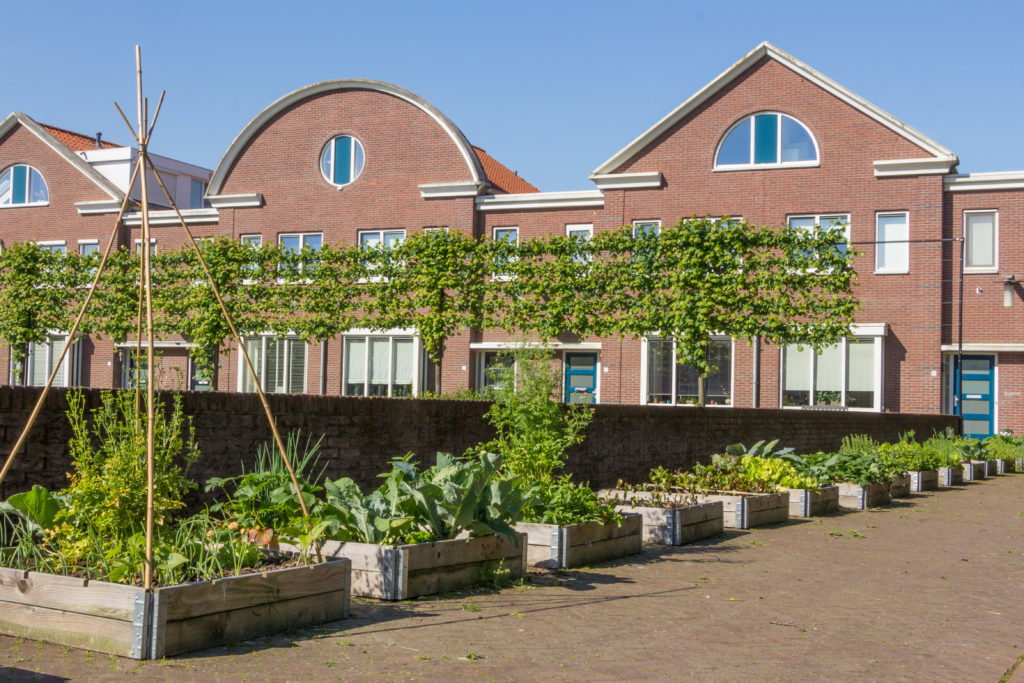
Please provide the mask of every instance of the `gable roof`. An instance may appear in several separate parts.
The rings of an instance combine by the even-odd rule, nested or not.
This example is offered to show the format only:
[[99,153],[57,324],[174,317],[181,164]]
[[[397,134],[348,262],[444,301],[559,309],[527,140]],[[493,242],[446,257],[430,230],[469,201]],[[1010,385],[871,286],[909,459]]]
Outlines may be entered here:
[[590,177],[611,173],[634,157],[669,129],[763,58],[767,57],[786,67],[905,139],[936,157],[955,164],[958,160],[955,153],[903,122],[882,110],[794,57],[768,42],[763,42],[746,55],[596,169]]
[[[66,161],[78,170],[112,198],[121,202],[125,194],[113,183],[101,174],[83,159],[67,144],[56,136],[50,129],[55,129],[59,135],[74,144],[77,138],[89,138],[62,129],[41,125],[30,117],[20,112],[11,112],[0,124],[0,138],[2,138],[19,124],[31,132]],[[95,143],[93,139],[92,145],[85,149],[95,149]],[[116,148],[120,145],[111,145]]]
[[[38,124],[55,138],[71,150],[76,152],[92,150],[97,148],[95,138],[90,136],[47,124]],[[116,144],[101,139],[100,148],[105,149],[123,147],[123,145]]]
[[484,149],[474,145],[473,149],[479,159],[487,179],[492,186],[508,194],[537,193],[539,189],[489,155]]

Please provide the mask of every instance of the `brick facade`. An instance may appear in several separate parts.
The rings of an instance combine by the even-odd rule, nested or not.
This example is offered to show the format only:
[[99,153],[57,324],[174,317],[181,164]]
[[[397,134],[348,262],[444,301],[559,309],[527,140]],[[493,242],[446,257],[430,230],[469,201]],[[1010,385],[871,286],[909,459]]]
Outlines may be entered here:
[[[408,234],[436,225],[488,240],[498,227],[517,227],[520,241],[564,231],[569,224],[590,224],[598,233],[640,220],[658,220],[666,226],[693,215],[742,217],[755,224],[782,224],[795,215],[847,214],[859,278],[856,291],[863,305],[855,320],[880,350],[881,367],[872,410],[931,414],[951,410],[951,350],[959,340],[959,242],[966,210],[991,210],[998,213],[998,268],[964,275],[963,340],[970,353],[994,356],[996,415],[991,427],[1024,431],[1024,344],[1018,336],[1024,322],[1024,252],[1024,176],[1005,179],[993,189],[955,175],[956,155],[942,168],[943,148],[773,47],[762,45],[693,98],[694,105],[639,139],[644,142],[601,172],[607,175],[660,174],[660,182],[632,187],[602,186],[598,200],[568,206],[541,192],[529,210],[486,202],[504,195],[492,158],[485,159],[494,177],[482,177],[482,159],[445,116],[420,98],[397,87],[370,81],[337,81],[300,90],[270,106],[242,134],[216,169],[209,193],[215,197],[260,193],[257,205],[214,210],[192,228],[196,235],[261,235],[264,242],[276,242],[283,233],[320,233],[325,242],[356,244],[361,230],[402,229]],[[109,231],[109,217],[78,216],[71,203],[98,198],[97,189],[32,135],[18,128],[0,140],[0,169],[17,162],[33,164],[48,178],[52,200],[48,207],[0,210],[0,236],[7,242],[41,238],[57,225],[67,242]],[[815,165],[716,170],[715,153],[725,133],[739,120],[760,112],[779,112],[804,124],[814,138],[819,158]],[[559,351],[596,353],[599,403],[628,405],[646,402],[644,342],[631,339],[557,339]],[[733,408],[781,408],[785,370],[782,349],[770,344],[733,341],[731,400]],[[440,393],[476,388],[481,352],[517,341],[499,332],[467,330],[449,340],[438,388],[421,371],[420,388]],[[875,273],[878,213],[905,212],[909,226],[908,273]],[[344,339],[308,345],[306,393],[344,394]],[[366,164],[357,180],[339,189],[325,180],[318,165],[322,149],[336,135],[349,135],[362,142]],[[91,386],[117,386],[121,373],[110,341],[83,343],[82,382]],[[239,351],[229,344],[221,355],[215,386],[233,392],[239,385]],[[184,244],[177,227],[155,227],[158,242],[171,248]],[[478,189],[428,197],[422,187],[443,182]],[[1014,274],[1012,306],[1005,306],[1004,281]],[[899,162],[910,170],[878,172]],[[139,230],[125,228],[126,241]],[[182,365],[168,353],[164,362]]]

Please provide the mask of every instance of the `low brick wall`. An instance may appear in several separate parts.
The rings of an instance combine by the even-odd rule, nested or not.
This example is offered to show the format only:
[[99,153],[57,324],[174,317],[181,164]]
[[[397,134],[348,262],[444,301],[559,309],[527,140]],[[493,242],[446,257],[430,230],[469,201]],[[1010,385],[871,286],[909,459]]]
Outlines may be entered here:
[[[914,430],[923,437],[958,422],[952,416],[840,412],[598,405],[584,443],[570,451],[568,469],[578,479],[598,487],[615,485],[616,480],[641,481],[652,467],[687,468],[736,441],[750,445],[760,439],[780,438],[780,445],[791,446],[800,452],[837,449],[843,435],[862,432],[880,440],[895,440],[903,431]],[[268,398],[282,434],[298,428],[315,438],[323,433],[321,464],[326,464],[328,477],[350,476],[366,490],[380,484],[377,477],[391,458],[414,451],[422,462],[432,462],[436,451],[460,452],[493,436],[493,431],[483,418],[489,404],[477,401],[427,400],[275,395]],[[240,462],[251,459],[258,445],[272,438],[260,402],[255,394],[221,393],[182,393],[185,414],[191,415],[202,456],[190,474],[199,483],[212,476],[231,476],[240,472]],[[70,464],[66,446],[70,437],[64,389],[50,394],[30,438],[0,488],[0,499],[38,483],[51,489],[64,487]],[[29,416],[40,389],[4,386],[0,390],[0,457],[6,458]],[[99,405],[100,390],[84,390],[89,406]]]

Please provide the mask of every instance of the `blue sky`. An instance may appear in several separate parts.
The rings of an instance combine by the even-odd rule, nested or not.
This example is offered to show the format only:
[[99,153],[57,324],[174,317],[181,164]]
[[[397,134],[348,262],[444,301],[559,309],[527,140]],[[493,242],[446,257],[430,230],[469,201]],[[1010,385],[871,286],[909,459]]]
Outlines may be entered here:
[[6,66],[0,79],[0,115],[17,109],[40,121],[126,143],[129,135],[111,103],[118,101],[134,121],[134,44],[142,44],[145,89],[154,105],[161,89],[168,91],[151,151],[212,168],[245,123],[280,96],[315,81],[355,77],[389,81],[418,93],[446,113],[471,140],[545,191],[591,189],[587,174],[764,39],[770,41],[959,154],[961,172],[1024,170],[1024,142],[1020,122],[1024,101],[1024,65],[1019,38],[1024,2],[828,2],[620,2],[313,2],[176,2],[10,3],[0,30],[0,56]]

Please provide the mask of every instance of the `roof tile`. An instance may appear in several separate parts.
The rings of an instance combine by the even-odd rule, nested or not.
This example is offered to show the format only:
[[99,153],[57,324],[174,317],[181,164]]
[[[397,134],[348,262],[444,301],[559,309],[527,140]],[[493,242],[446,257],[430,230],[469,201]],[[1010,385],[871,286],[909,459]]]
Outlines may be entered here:
[[484,149],[474,145],[473,148],[479,159],[487,178],[494,187],[508,194],[533,193],[541,192],[540,190],[489,155]]
[[[54,126],[40,123],[42,127],[59,141],[73,151],[84,151],[96,149],[96,141],[94,137],[78,133]],[[103,140],[100,147],[105,149],[123,147],[122,145]]]

